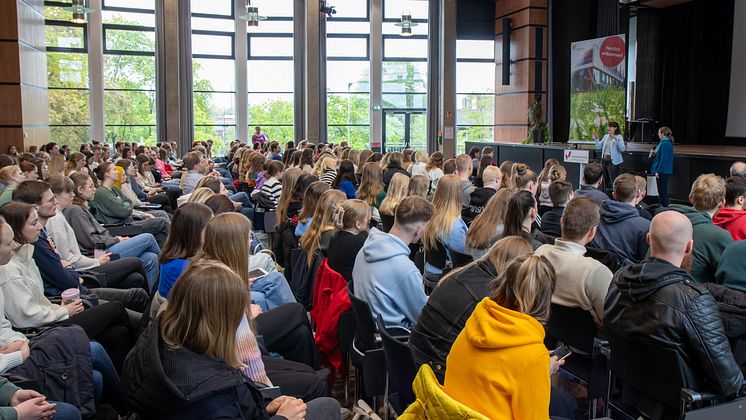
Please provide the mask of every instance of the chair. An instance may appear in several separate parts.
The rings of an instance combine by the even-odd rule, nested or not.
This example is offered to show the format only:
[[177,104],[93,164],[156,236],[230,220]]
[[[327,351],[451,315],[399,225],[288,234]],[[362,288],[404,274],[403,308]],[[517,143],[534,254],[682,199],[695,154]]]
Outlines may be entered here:
[[449,249],[448,251],[450,255],[453,269],[459,268],[465,266],[473,261],[473,257],[470,255],[457,252]]
[[276,211],[272,210],[273,211],[268,211],[264,213],[264,232],[268,234],[275,233],[276,231]]
[[385,394],[386,385],[384,372],[385,366],[385,357],[381,346],[380,337],[376,337],[376,330],[369,304],[354,296],[351,282],[347,288],[354,314],[356,327],[355,336],[351,344],[351,361],[362,378],[355,381],[358,391],[362,383],[363,396],[369,398]]
[[597,330],[590,312],[579,308],[573,308],[551,303],[551,314],[546,326],[547,338],[546,342],[549,348],[553,348],[559,341],[574,349],[575,353],[567,359],[562,370],[587,385],[588,389],[588,397],[592,402],[589,414],[595,419],[597,408],[597,398],[606,398],[609,374],[606,359],[601,355],[600,348],[607,345],[605,341],[598,339],[596,335]]
[[345,395],[345,403],[349,404],[349,392],[351,357],[351,353],[352,343],[354,339],[356,327],[356,323],[355,316],[353,311],[348,311],[340,315],[338,323],[338,329],[340,348],[342,359],[345,362],[344,367],[346,371],[344,379]]
[[387,233],[390,231],[394,224],[395,218],[393,215],[389,215],[381,214],[382,230]]
[[[701,408],[695,406],[714,402],[720,397],[715,394],[693,390],[700,387],[699,381],[687,374],[684,361],[675,349],[628,339],[612,330],[608,330],[612,375],[622,383],[621,401],[608,398],[610,412],[634,418],[641,416],[653,419],[687,419],[716,418],[720,420],[743,419],[745,397],[739,399],[741,407],[734,407],[729,404],[724,404]],[[720,412],[719,418],[702,414]],[[728,413],[740,413],[734,417],[724,415]]]
[[603,249],[593,247],[589,246],[586,246],[586,252],[585,256],[592,258],[600,262],[608,268],[614,274],[618,269],[622,267],[622,262],[618,255],[610,251]]
[[[384,324],[382,317],[378,315],[376,322],[381,336],[386,360],[387,378],[387,393],[388,401],[396,413],[401,414],[415,400],[415,396],[412,390],[412,384],[417,373],[418,369],[412,355],[407,341],[402,341],[393,336],[390,332],[391,328],[387,329]],[[400,328],[401,330],[406,331],[406,329]]]
[[[444,271],[449,268],[450,268],[445,246],[438,240],[434,249],[425,249],[424,254],[425,262],[430,265]],[[425,291],[428,296],[430,292],[436,288],[442,275],[428,275],[427,272],[423,278]]]

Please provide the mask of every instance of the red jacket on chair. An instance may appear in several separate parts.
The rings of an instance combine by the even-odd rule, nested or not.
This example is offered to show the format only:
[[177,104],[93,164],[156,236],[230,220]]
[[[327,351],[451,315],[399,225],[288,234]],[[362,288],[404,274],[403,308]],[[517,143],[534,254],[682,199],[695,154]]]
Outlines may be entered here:
[[341,314],[351,310],[352,306],[347,291],[347,281],[338,273],[328,266],[328,260],[324,259],[317,272],[312,301],[311,317],[316,326],[315,340],[322,359],[326,361],[334,371],[340,371],[343,363],[339,346],[338,323]]

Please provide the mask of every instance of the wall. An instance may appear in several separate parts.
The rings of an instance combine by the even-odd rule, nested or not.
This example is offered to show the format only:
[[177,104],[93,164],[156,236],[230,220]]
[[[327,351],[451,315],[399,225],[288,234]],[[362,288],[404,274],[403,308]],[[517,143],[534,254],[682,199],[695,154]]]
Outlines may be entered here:
[[31,145],[40,145],[49,141],[48,114],[47,73],[43,8],[43,0],[20,0],[16,1],[4,0],[0,4],[0,80],[0,152],[5,153],[10,144],[24,149]]
[[[496,142],[505,142],[520,143],[528,137],[527,109],[535,101],[534,97],[538,90],[535,81],[535,66],[538,60],[542,67],[542,87],[540,91],[546,117],[547,91],[547,58],[548,54],[547,0],[497,0],[495,17],[496,49],[495,130],[494,138]],[[511,46],[511,76],[509,85],[502,85],[502,56],[503,40],[502,31],[504,18],[512,18]],[[535,48],[536,42],[536,28],[543,28],[543,53],[541,59],[537,60]]]

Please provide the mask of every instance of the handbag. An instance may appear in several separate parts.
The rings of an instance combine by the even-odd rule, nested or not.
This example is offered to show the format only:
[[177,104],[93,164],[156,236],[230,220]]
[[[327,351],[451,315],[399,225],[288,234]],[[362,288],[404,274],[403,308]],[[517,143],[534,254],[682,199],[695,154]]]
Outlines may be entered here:
[[353,408],[353,414],[354,412],[353,420],[381,420],[381,417],[362,399],[357,402]]

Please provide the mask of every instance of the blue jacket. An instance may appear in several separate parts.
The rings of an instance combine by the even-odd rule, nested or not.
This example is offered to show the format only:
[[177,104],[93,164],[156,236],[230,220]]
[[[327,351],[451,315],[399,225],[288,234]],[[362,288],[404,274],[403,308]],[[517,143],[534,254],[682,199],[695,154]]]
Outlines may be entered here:
[[673,159],[674,157],[673,144],[668,137],[664,137],[655,148],[655,153],[651,169],[651,173],[669,174],[669,175],[673,173]]
[[356,191],[354,186],[351,181],[347,180],[343,180],[337,188],[339,190],[340,190],[345,193],[347,199],[355,199],[356,197]]
[[409,258],[410,251],[409,246],[395,236],[373,228],[363,246],[357,255],[352,273],[355,296],[369,303],[374,318],[380,314],[386,326],[401,326],[409,328],[416,322],[422,309],[427,301],[427,297],[424,292],[422,275],[414,264]]
[[581,185],[580,188],[574,191],[574,197],[587,197],[591,199],[595,202],[600,206],[604,201],[610,198],[602,191],[592,186],[588,185]]
[[78,273],[72,268],[65,269],[62,265],[61,258],[52,247],[47,235],[46,230],[42,229],[38,239],[34,244],[33,259],[39,270],[44,284],[44,293],[48,296],[59,296],[65,290],[71,288],[80,288],[82,291],[86,289],[80,286]]
[[[622,153],[626,148],[625,143],[621,135],[616,135],[616,142],[609,147],[611,159],[612,164],[617,165],[621,164],[623,162]],[[603,153],[606,143],[611,141],[612,139],[610,135],[606,134],[601,140],[595,140],[595,147]]]
[[[450,255],[449,251],[454,251],[460,253],[465,253],[465,246],[466,236],[468,232],[468,228],[462,218],[459,216],[454,221],[451,227],[449,234],[446,238],[439,238],[446,248],[446,252]],[[425,265],[425,269],[427,273],[437,274],[441,274],[442,270],[427,263]]]
[[606,200],[601,205],[601,222],[598,228],[596,236],[592,242],[592,246],[610,251],[618,255],[624,265],[638,263],[644,259],[648,251],[649,246],[646,242],[646,238],[651,222],[640,216],[636,208],[631,205],[613,200]]
[[188,260],[184,259],[175,259],[160,265],[160,272],[158,290],[161,297],[168,300],[171,288],[175,285],[177,280],[189,265]]

